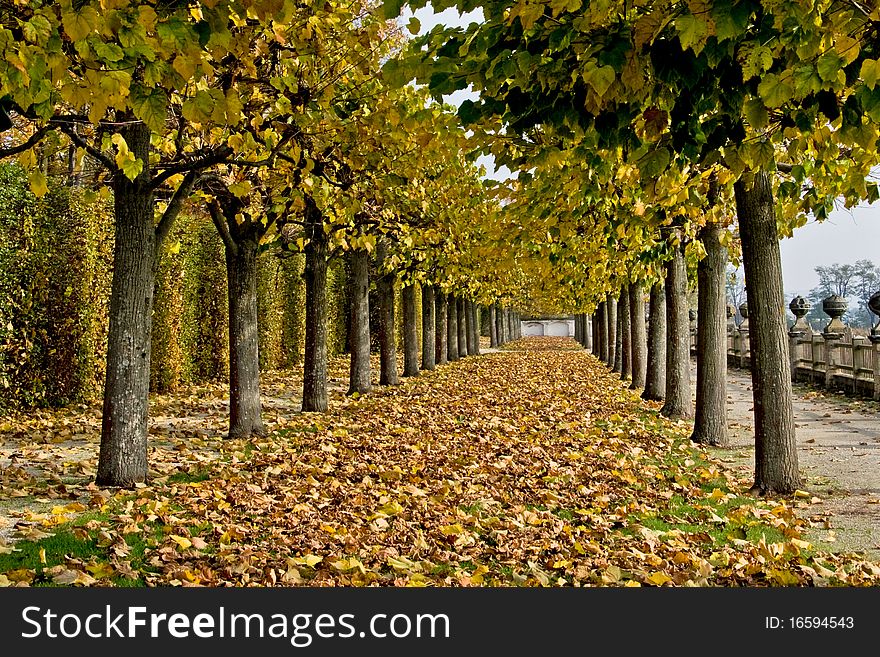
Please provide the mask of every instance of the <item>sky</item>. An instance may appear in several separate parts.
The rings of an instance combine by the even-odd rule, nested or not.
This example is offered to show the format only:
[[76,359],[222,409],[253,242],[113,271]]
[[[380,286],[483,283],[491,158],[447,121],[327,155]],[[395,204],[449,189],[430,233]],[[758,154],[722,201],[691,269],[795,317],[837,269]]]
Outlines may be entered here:
[[[805,294],[819,282],[814,267],[836,264],[850,264],[861,259],[871,260],[876,265],[880,265],[880,203],[834,212],[823,222],[811,221],[805,226],[794,231],[793,237],[781,240],[781,253],[785,293]],[[415,16],[421,23],[421,33],[425,33],[437,24],[460,25],[482,20],[481,9],[461,16],[454,8],[435,14],[429,6],[415,11]],[[478,161],[486,167],[489,176],[504,179],[510,174],[506,169],[495,171],[491,158],[484,157]],[[456,105],[475,94],[467,92],[458,92],[444,99]],[[413,14],[406,8],[401,18],[405,25]]]

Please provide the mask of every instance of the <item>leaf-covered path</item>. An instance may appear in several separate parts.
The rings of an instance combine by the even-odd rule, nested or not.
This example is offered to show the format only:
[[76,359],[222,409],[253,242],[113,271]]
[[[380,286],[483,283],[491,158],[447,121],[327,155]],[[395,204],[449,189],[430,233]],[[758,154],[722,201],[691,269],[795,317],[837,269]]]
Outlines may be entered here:
[[[792,510],[801,500],[760,501],[741,496],[751,480],[738,480],[688,443],[688,426],[666,421],[570,339],[536,338],[511,343],[510,349],[466,359],[357,400],[336,396],[328,414],[276,413],[269,438],[259,442],[223,441],[215,428],[183,441],[173,435],[150,454],[157,475],[149,485],[111,496],[84,483],[56,483],[41,489],[42,499],[57,503],[43,512],[23,511],[16,530],[28,540],[0,549],[0,584],[289,585],[680,585],[807,585],[880,583],[880,566],[853,555],[818,554],[802,537],[806,524]],[[10,469],[27,470],[18,459],[2,471],[4,491],[28,492],[29,480],[10,481]]]

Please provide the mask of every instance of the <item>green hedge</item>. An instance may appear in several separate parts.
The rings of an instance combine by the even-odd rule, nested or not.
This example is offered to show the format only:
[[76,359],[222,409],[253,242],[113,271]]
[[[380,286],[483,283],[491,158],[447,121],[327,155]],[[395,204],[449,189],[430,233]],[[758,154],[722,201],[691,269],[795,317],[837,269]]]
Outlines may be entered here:
[[[39,200],[30,193],[25,172],[16,165],[0,165],[0,411],[60,405],[98,399],[102,391],[113,249],[112,200],[88,200],[85,192],[53,182],[48,195]],[[195,210],[179,219],[164,245],[156,280],[151,365],[151,389],[160,392],[173,391],[184,385],[225,379],[228,373],[228,321],[226,273],[223,245],[208,217]],[[258,288],[261,368],[267,370],[301,367],[304,345],[304,258],[300,255],[279,256],[267,252],[260,256]],[[331,261],[328,272],[328,351],[333,356],[347,349],[349,278],[344,258]]]
[[30,193],[25,172],[16,165],[0,165],[0,409],[66,404],[93,398],[102,388],[112,250],[111,204],[105,201],[85,202],[82,191],[55,185],[43,199],[37,199]]

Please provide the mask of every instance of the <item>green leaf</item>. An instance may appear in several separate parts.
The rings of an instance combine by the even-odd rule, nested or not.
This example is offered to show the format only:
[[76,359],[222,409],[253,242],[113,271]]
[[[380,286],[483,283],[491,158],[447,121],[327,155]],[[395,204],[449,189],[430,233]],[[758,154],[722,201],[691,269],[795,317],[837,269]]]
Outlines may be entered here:
[[62,22],[64,29],[71,41],[76,42],[84,39],[95,30],[98,20],[98,14],[92,6],[87,5],[78,12],[68,11],[62,13]]
[[166,118],[166,112],[167,98],[164,92],[160,89],[147,90],[137,85],[131,89],[131,105],[136,117],[140,119],[154,132],[159,133],[164,129]]
[[702,19],[690,14],[684,14],[676,19],[674,23],[677,32],[683,49],[692,48],[698,53],[702,50],[701,44],[703,44],[708,33],[708,24]]
[[818,58],[816,69],[821,79],[825,82],[830,82],[836,80],[839,72],[843,69],[843,59],[833,51],[828,51]]
[[743,111],[751,127],[757,130],[761,130],[767,126],[769,122],[769,114],[763,103],[758,99],[752,98],[744,102]]
[[382,6],[382,14],[385,19],[394,19],[400,15],[404,0],[385,0]]
[[412,35],[418,35],[421,29],[421,24],[419,20],[414,16],[410,20],[408,24],[408,29]]
[[52,33],[52,27],[48,20],[43,15],[35,15],[32,19],[24,23],[22,26],[23,33],[26,40],[32,43],[38,43],[47,41]]
[[606,65],[607,66],[588,68],[583,74],[584,81],[591,85],[595,91],[600,97],[604,95],[615,79],[616,75],[614,68]]
[[671,155],[669,150],[665,147],[660,147],[648,153],[638,160],[637,164],[642,178],[653,178],[658,176],[665,171],[671,160]]
[[96,41],[91,45],[98,57],[106,62],[114,63],[121,61],[124,57],[124,53],[121,47],[112,43],[105,43],[100,41]]
[[862,62],[860,73],[860,76],[867,88],[873,90],[880,76],[880,61],[871,59],[867,59]]
[[768,108],[776,108],[780,107],[793,97],[794,90],[790,82],[782,79],[777,74],[769,74],[758,84],[758,92],[760,97]]

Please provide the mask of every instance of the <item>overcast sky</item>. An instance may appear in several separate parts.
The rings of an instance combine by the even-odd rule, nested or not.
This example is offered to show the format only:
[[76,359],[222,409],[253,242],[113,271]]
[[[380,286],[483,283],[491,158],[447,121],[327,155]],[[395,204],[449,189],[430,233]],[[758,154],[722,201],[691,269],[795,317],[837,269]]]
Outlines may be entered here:
[[[880,265],[880,204],[869,205],[848,211],[844,210],[833,212],[828,220],[821,222],[812,221],[794,232],[794,237],[782,239],[781,248],[785,292],[790,293],[806,293],[819,282],[813,268],[819,265],[846,264],[862,259],[872,260],[876,265]],[[418,10],[415,14],[421,24],[421,33],[426,32],[439,23],[464,25],[470,22],[482,20],[482,11],[478,10],[461,16],[452,8],[435,15],[429,7]],[[491,159],[483,158],[479,161],[487,167],[490,176],[503,178],[510,173],[506,170],[495,173]],[[457,104],[469,96],[466,92],[458,92],[446,100]],[[413,14],[405,9],[402,19],[405,24]]]

